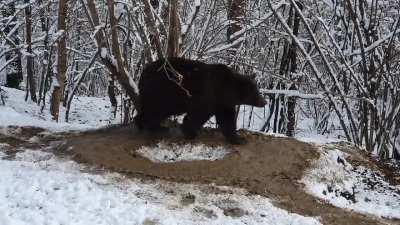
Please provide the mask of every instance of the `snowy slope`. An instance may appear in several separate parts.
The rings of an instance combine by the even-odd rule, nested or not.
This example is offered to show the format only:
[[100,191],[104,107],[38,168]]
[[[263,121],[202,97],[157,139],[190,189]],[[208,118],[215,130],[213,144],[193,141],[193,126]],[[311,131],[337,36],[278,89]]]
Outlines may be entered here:
[[371,214],[387,218],[400,218],[400,186],[393,186],[384,180],[384,176],[379,172],[363,166],[352,166],[346,159],[349,155],[337,149],[327,149],[320,147],[321,155],[319,160],[315,162],[313,166],[302,180],[305,185],[307,192],[332,204],[338,207],[344,208],[367,214]]
[[[0,160],[0,224],[9,225],[79,224],[86,225],[159,224],[167,224],[198,225],[205,224],[228,225],[241,224],[312,225],[320,224],[316,219],[304,217],[278,208],[272,205],[268,199],[258,196],[249,196],[245,191],[226,187],[217,187],[209,188],[205,186],[165,183],[156,181],[143,183],[137,180],[129,180],[120,175],[107,173],[95,175],[83,172],[86,169],[71,161],[57,159],[53,154],[39,151],[26,150],[17,154],[13,161]],[[218,193],[211,193],[209,189],[217,189],[226,190]],[[0,156],[5,154],[0,151]]]
[[1,87],[6,93],[5,106],[0,105],[0,126],[32,126],[44,128],[53,131],[80,130],[91,129],[106,125],[116,121],[111,118],[110,104],[107,98],[79,97],[74,98],[70,114],[70,123],[60,122],[64,121],[65,115],[65,108],[61,106],[60,121],[59,123],[52,121],[49,109],[48,100],[43,112],[38,105],[29,100],[25,103],[25,92],[18,90],[9,88]]

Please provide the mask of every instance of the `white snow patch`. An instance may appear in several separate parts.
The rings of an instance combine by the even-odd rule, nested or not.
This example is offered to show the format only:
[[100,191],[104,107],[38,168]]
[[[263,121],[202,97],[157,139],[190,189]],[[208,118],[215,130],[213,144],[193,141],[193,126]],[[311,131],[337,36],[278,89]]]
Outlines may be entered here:
[[266,94],[277,94],[284,95],[288,97],[294,96],[297,97],[304,99],[322,99],[325,97],[321,94],[309,94],[303,93],[298,90],[290,90],[272,89],[261,89],[260,92]]
[[15,157],[15,160],[18,161],[34,162],[47,161],[53,158],[54,155],[53,154],[40,151],[28,150],[26,150],[22,152],[18,152]]
[[2,158],[7,156],[6,153],[3,152],[3,148],[2,150],[0,146],[0,159],[2,159]]
[[10,146],[9,144],[5,143],[0,143],[0,151]]
[[319,144],[319,145],[324,144],[326,144],[338,142],[342,142],[344,141],[343,139],[335,138],[327,136],[321,134],[317,134],[316,132],[307,131],[309,132],[303,132],[298,134],[295,138],[300,141],[308,143]]
[[139,89],[135,82],[133,81],[132,77],[131,77],[127,74],[129,74],[126,70],[126,73],[128,76],[130,86],[133,88],[136,94],[139,94]]
[[[59,159],[50,153],[46,153],[39,151],[28,150],[18,153],[14,161],[0,160],[0,224],[14,225],[27,224],[33,225],[54,224],[116,225],[135,224],[204,225],[209,224],[222,225],[251,224],[316,225],[320,224],[317,219],[298,215],[273,206],[269,200],[260,196],[250,195],[242,189],[233,189],[229,187],[220,187],[212,185],[197,185],[170,183],[159,181],[142,183],[137,180],[131,180],[114,173],[99,174],[95,175],[82,172],[85,168],[73,162]],[[224,210],[240,208],[244,213],[238,217],[225,216]],[[188,194],[194,196],[193,202],[186,204],[182,203],[183,196]],[[215,192],[209,191],[216,189],[223,190]]]
[[108,53],[107,52],[107,48],[102,47],[100,53],[101,58],[105,58],[104,59],[106,58]]
[[34,118],[28,113],[18,112],[13,108],[6,106],[0,106],[0,122],[1,126],[28,126],[39,127],[49,129],[55,131],[71,130],[78,129],[76,130],[83,129],[88,128],[88,127],[76,125],[75,127],[70,124],[64,123],[59,123],[48,121],[38,118]]
[[39,143],[40,142],[40,138],[38,136],[34,136],[28,139],[29,144],[30,143]]
[[[46,106],[42,112],[41,107],[29,100],[24,102],[25,92],[20,90],[5,87],[1,87],[6,93],[7,98],[6,98],[4,106],[0,105],[0,127],[15,126],[30,126],[43,128],[55,132],[74,130],[83,130],[92,129],[107,125],[118,121],[112,117],[111,109],[111,105],[107,98],[85,97],[75,96],[70,112],[70,122],[57,122],[52,119],[49,108],[49,102],[47,98]],[[59,120],[62,121],[65,117],[65,108],[61,106]]]
[[142,156],[154,162],[172,163],[182,161],[206,160],[213,161],[221,159],[231,152],[231,151],[221,146],[214,147],[210,147],[203,144],[186,144],[182,145],[178,144],[169,144],[164,142],[160,142],[155,146],[144,146],[137,150],[136,152]]
[[379,172],[377,172],[363,166],[352,166],[346,159],[347,154],[337,150],[321,150],[321,157],[315,164],[312,169],[308,171],[302,181],[305,185],[306,191],[313,195],[326,201],[338,207],[349,209],[362,213],[374,215],[387,218],[400,218],[400,186],[392,186],[383,179],[383,175]]

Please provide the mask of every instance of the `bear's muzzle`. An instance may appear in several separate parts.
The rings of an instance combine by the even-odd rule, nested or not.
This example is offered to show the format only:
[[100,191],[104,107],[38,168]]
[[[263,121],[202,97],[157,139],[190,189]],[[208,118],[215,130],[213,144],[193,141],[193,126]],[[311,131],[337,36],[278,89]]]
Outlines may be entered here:
[[256,102],[255,106],[258,107],[264,107],[267,103],[267,102],[263,97],[259,96]]

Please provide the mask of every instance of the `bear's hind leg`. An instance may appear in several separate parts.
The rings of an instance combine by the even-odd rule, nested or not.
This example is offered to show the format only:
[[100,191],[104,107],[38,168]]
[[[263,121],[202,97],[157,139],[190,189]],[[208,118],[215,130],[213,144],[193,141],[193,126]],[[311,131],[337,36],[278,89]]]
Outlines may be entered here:
[[207,120],[211,117],[212,113],[207,111],[202,110],[198,109],[200,110],[193,110],[188,112],[185,117],[183,121],[182,127],[182,131],[186,139],[193,139],[196,137],[199,130]]
[[245,144],[246,140],[238,135],[236,132],[236,116],[235,107],[228,107],[230,108],[224,107],[226,108],[221,108],[217,109],[216,116],[217,123],[228,142],[232,144]]

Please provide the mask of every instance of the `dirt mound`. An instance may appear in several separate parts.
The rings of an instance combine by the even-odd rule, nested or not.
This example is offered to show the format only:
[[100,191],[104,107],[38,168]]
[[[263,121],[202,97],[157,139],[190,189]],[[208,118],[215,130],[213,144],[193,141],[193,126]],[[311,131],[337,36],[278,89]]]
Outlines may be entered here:
[[[332,224],[336,225],[349,224],[384,224],[382,221],[356,213],[343,210],[321,202],[304,192],[299,180],[311,161],[318,158],[318,152],[313,146],[290,138],[283,138],[267,136],[260,134],[241,131],[241,135],[246,136],[249,143],[242,146],[225,146],[233,151],[221,160],[213,161],[185,161],[173,163],[154,163],[134,152],[143,146],[155,146],[159,141],[174,143],[186,143],[177,130],[158,136],[141,133],[131,128],[111,128],[70,136],[63,147],[71,153],[76,161],[102,167],[137,177],[165,179],[169,181],[191,183],[214,183],[218,185],[225,185],[246,188],[250,193],[265,196],[276,200],[276,204],[290,211],[303,215],[321,217],[323,224]],[[225,142],[221,135],[213,130],[206,130],[193,143],[200,143],[210,146],[222,146]]]

